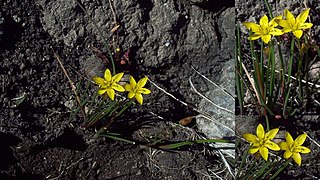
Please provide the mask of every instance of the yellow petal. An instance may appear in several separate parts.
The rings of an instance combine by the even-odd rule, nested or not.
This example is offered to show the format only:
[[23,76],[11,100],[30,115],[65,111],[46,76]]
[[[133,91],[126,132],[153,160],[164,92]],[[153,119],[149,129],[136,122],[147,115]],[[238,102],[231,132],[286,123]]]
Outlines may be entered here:
[[309,12],[310,8],[309,8],[305,10],[298,15],[296,19],[298,21],[296,22],[304,23],[306,21],[309,14]]
[[288,151],[285,151],[284,156],[285,159],[287,159],[291,157],[292,156],[292,152],[290,150],[286,150]]
[[289,147],[290,146],[292,145],[294,141],[292,137],[289,132],[286,132],[285,137],[286,141]]
[[136,94],[135,97],[138,102],[142,105],[143,101],[143,96],[140,94]]
[[288,150],[289,148],[288,144],[285,142],[280,142],[280,146],[281,150]]
[[105,88],[100,88],[99,90],[98,88],[98,93],[99,95],[103,94],[108,90]]
[[259,150],[259,146],[252,146],[250,147],[248,152],[250,153],[248,154],[254,154]]
[[261,28],[266,29],[269,27],[269,23],[268,18],[265,14],[260,20],[260,23],[259,21]]
[[303,31],[301,30],[297,30],[293,31],[293,33],[299,40],[303,34]]
[[104,77],[107,82],[110,82],[112,78],[111,73],[109,69],[106,69],[105,74],[104,72]]
[[143,77],[145,78],[140,79],[137,84],[138,84],[139,87],[144,87],[147,82],[148,78],[147,77]]
[[268,44],[269,40],[270,42],[271,36],[272,35],[264,35],[260,38],[262,39],[264,43]]
[[275,28],[273,28],[270,32],[270,34],[275,36],[279,36],[284,34],[282,31],[282,30]]
[[267,141],[264,145],[268,148],[274,151],[279,151],[280,149],[280,147],[275,143],[271,141]]
[[123,88],[124,87],[118,84],[114,83],[112,86],[113,89],[119,92],[123,92],[126,90]]
[[311,152],[312,151],[308,148],[303,146],[300,146],[299,149],[300,149],[300,153],[306,154]]
[[252,30],[252,32],[255,32],[260,31],[260,26],[258,24],[250,22],[244,22],[243,25],[247,28]]
[[250,36],[249,39],[250,40],[256,40],[260,38],[262,36],[259,34],[254,34]]
[[144,88],[140,88],[139,91],[140,93],[145,94],[150,94],[152,92],[148,89]]
[[268,149],[265,147],[261,147],[259,150],[259,152],[264,160],[267,161],[268,159]]
[[130,99],[134,97],[135,95],[136,94],[132,91],[131,90],[128,94],[128,98]]
[[272,27],[274,27],[278,25],[276,21],[277,19],[277,21],[282,19],[282,15],[281,15],[279,16],[278,16],[274,18],[269,22],[269,26]]
[[287,21],[288,21],[289,24],[294,25],[295,25],[295,21],[296,22],[294,17],[290,11],[286,9],[284,13],[284,17],[285,16]]
[[269,131],[265,134],[265,138],[271,140],[275,137],[279,130],[279,128],[275,128]]
[[112,89],[107,89],[107,93],[109,97],[112,101],[114,101],[115,91]]
[[253,135],[254,134],[244,133],[243,136],[244,140],[245,139],[250,143],[258,143],[258,141],[257,136]]
[[129,80],[130,84],[133,90],[136,86],[136,82],[134,78],[130,75]]
[[120,73],[116,74],[116,75],[112,77],[112,81],[115,82],[119,82],[123,76],[125,74],[123,73]]
[[298,153],[294,153],[293,152],[292,157],[296,163],[300,166],[301,164],[301,155]]
[[95,76],[95,77],[92,78],[94,82],[100,86],[104,86],[105,84],[105,80],[103,78]]
[[311,28],[313,25],[312,23],[302,23],[301,25],[300,23],[299,29],[301,29],[302,30]]
[[129,84],[125,84],[125,86],[124,87],[126,91],[133,91],[132,86]]
[[292,28],[290,27],[286,27],[281,30],[285,33],[287,33],[292,31]]
[[305,133],[300,135],[296,138],[295,143],[296,143],[300,146],[305,142],[307,135],[307,133],[306,135]]
[[279,19],[275,19],[275,20],[279,26],[286,27],[290,27],[290,26],[287,20]]
[[259,140],[263,139],[265,135],[264,129],[262,125],[260,123],[257,127],[256,133]]

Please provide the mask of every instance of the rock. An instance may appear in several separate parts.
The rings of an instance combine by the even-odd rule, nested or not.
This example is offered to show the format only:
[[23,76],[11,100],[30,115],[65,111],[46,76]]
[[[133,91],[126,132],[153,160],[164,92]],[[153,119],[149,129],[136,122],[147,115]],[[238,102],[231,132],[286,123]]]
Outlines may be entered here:
[[[234,112],[235,102],[234,98],[231,97],[222,90],[216,87],[212,86],[212,88],[204,95],[216,104],[230,111],[230,113],[222,109],[215,106],[211,103],[205,99],[201,100],[199,105],[199,109],[204,112],[209,113],[213,117],[211,120],[201,117],[197,118],[197,125],[200,131],[205,134],[208,138],[217,139],[223,139],[225,138],[230,139],[236,136],[234,131],[235,127],[235,117]],[[234,60],[229,60],[231,61],[226,62],[222,70],[222,75],[219,83],[221,88],[224,88],[228,92],[234,96],[234,91],[235,87],[234,86],[235,82],[234,81],[235,77],[234,66]],[[215,143],[215,147],[219,148],[223,148],[227,147],[230,148],[234,148],[234,144],[219,143]],[[222,152],[233,157],[235,156],[235,151],[231,150],[221,149]],[[222,125],[218,123],[224,124]],[[227,126],[228,128],[224,127]]]
[[320,61],[318,61],[316,62],[310,66],[309,74],[310,78],[316,80],[320,78]]

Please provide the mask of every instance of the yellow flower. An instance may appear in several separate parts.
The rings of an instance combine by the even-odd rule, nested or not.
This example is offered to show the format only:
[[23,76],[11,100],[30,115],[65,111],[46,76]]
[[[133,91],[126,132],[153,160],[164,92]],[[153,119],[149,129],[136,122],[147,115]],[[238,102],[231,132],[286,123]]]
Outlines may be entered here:
[[152,92],[149,89],[143,88],[147,82],[148,78],[146,77],[143,78],[138,81],[138,83],[136,83],[135,79],[131,76],[130,75],[129,80],[130,84],[126,84],[125,86],[125,90],[129,92],[128,94],[128,98],[132,98],[135,97],[138,102],[142,105],[143,103],[143,98],[142,94],[149,94]]
[[307,134],[303,134],[298,136],[294,141],[292,137],[288,131],[285,136],[286,140],[286,142],[281,142],[280,144],[280,148],[283,150],[285,150],[284,157],[284,158],[288,159],[288,158],[292,157],[296,163],[300,166],[301,164],[301,155],[298,153],[305,153],[303,154],[309,153],[311,152],[309,148],[302,146],[301,146],[304,142],[306,140]]
[[290,32],[292,32],[296,37],[300,39],[300,38],[303,34],[303,30],[311,28],[314,25],[311,23],[305,23],[305,22],[307,19],[309,13],[310,7],[302,12],[295,18],[289,10],[285,10],[284,12],[285,20],[281,19],[277,19],[276,21],[279,25],[283,27],[282,31],[285,33]]
[[243,134],[243,136],[251,145],[249,149],[249,153],[252,154],[259,152],[264,160],[268,161],[268,148],[272,150],[276,151],[280,150],[280,147],[275,143],[271,141],[279,131],[279,128],[276,128],[271,130],[266,133],[265,132],[263,127],[260,123],[257,127],[256,132],[257,135],[255,135],[247,133]]
[[269,22],[268,18],[265,14],[260,20],[260,25],[250,22],[244,22],[243,25],[247,27],[249,29],[251,29],[254,34],[249,37],[249,40],[256,40],[260,38],[262,39],[264,43],[268,44],[268,43],[270,40],[272,35],[274,36],[278,36],[283,34],[283,33],[280,29],[276,28],[274,28],[278,25],[275,20],[277,19],[281,19],[282,17],[283,16],[279,16],[273,19]]
[[93,81],[101,87],[98,90],[98,94],[102,94],[107,93],[107,94],[113,102],[115,94],[115,90],[120,92],[124,92],[125,90],[121,85],[117,84],[121,79],[124,74],[125,73],[119,73],[112,77],[111,73],[109,69],[106,69],[105,73],[104,71],[104,78],[98,77],[97,76],[93,77]]

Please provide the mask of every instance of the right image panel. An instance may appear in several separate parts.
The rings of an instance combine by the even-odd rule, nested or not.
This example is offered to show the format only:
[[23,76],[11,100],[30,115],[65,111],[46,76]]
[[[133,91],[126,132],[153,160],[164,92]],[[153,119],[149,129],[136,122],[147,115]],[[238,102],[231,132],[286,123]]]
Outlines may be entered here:
[[320,47],[320,10],[319,1],[309,0],[236,0],[236,40],[235,51],[236,61],[235,65],[236,73],[236,132],[237,136],[236,153],[236,179],[320,179]]

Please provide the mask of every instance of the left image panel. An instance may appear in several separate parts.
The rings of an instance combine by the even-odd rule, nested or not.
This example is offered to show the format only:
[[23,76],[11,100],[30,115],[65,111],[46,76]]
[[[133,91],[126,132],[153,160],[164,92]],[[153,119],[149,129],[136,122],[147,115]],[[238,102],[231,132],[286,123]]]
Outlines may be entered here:
[[235,179],[235,65],[235,2],[231,0],[219,1],[197,0],[147,0],[143,1],[87,0],[27,1],[9,0],[0,2],[0,140],[2,144],[0,151],[0,179]]

